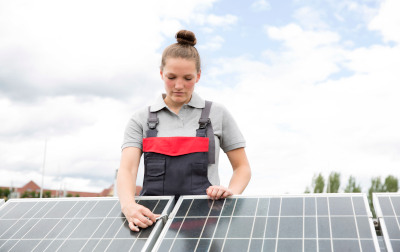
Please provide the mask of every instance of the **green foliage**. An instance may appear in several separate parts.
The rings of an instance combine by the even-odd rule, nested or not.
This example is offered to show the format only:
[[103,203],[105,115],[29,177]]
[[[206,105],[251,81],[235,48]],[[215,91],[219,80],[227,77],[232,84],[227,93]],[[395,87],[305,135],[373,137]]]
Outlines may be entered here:
[[381,181],[381,179],[380,177],[376,177],[371,179],[371,186],[368,191],[368,199],[371,211],[373,215],[373,217],[376,217],[376,214],[374,209],[373,204],[372,194],[375,192],[383,192],[384,190],[384,186]]
[[70,192],[69,194],[68,192],[67,197],[73,197],[73,196]]
[[314,188],[313,192],[316,193],[323,193],[325,185],[325,181],[321,173],[316,177],[314,175],[313,182],[313,188]]
[[327,189],[326,190],[327,193],[338,193],[338,192],[340,185],[340,173],[335,172],[331,172],[330,176],[329,174]]
[[308,194],[311,193],[309,187],[307,186],[305,191],[303,192]]
[[40,193],[36,193],[35,191],[31,191],[31,192],[26,191],[22,194],[21,198],[38,198],[40,197]]
[[43,194],[43,198],[51,198],[51,192],[49,191],[45,191]]
[[387,178],[386,176],[385,182],[383,186],[383,191],[386,192],[397,192],[398,190],[398,179],[395,177],[391,175],[390,174]]
[[76,197],[80,197],[80,195],[78,193],[74,196]]
[[348,182],[348,183],[345,189],[344,190],[345,193],[357,193],[361,192],[361,186],[356,184],[356,179],[352,176],[350,176]]

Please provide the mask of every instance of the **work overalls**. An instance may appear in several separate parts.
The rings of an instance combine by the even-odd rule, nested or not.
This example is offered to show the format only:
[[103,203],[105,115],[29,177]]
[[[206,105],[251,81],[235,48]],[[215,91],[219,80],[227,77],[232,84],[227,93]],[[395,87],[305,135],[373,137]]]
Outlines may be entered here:
[[148,123],[149,129],[146,133],[146,138],[143,139],[144,165],[145,167],[143,187],[140,195],[175,195],[176,198],[180,195],[193,195],[206,194],[206,190],[211,184],[208,179],[208,164],[215,164],[215,147],[213,130],[209,116],[212,103],[206,100],[205,106],[202,110],[201,116],[199,120],[199,127],[196,131],[196,137],[157,137],[158,132],[156,129],[158,123],[157,112],[151,112],[149,107],[149,112]]

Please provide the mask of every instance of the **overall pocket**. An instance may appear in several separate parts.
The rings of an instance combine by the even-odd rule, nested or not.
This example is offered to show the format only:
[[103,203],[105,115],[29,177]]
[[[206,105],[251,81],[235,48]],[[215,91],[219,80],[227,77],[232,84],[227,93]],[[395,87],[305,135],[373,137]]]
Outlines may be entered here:
[[148,158],[150,159],[145,160],[145,176],[144,180],[143,189],[144,194],[142,195],[164,195],[164,188],[165,170],[165,166],[166,162],[165,159],[154,159]]
[[208,165],[203,163],[192,163],[191,167],[192,169],[192,193],[195,194],[202,194],[202,195],[206,194],[206,190],[211,184],[208,179]]

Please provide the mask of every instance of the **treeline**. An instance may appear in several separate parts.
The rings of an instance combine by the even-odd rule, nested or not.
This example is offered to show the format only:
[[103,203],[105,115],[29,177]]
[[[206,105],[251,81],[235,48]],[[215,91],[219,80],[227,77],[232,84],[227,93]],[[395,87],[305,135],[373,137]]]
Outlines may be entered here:
[[[356,182],[356,178],[352,176],[349,177],[343,191],[340,191],[341,181],[341,177],[340,173],[336,172],[331,172],[327,180],[323,177],[321,173],[313,176],[311,187],[306,187],[305,193],[324,193],[322,192],[331,193],[336,193],[340,192],[349,193],[353,193],[362,192],[361,186]],[[373,177],[371,180],[371,184],[368,190],[368,199],[371,210],[375,217],[375,213],[372,202],[372,194],[375,192],[397,192],[399,189],[398,179],[392,175],[388,175],[382,182],[381,177]]]

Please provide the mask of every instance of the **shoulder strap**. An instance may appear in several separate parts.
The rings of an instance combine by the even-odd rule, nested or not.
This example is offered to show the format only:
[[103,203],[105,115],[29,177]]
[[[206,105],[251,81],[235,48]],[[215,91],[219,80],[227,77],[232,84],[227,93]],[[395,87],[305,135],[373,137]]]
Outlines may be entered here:
[[208,156],[209,164],[215,164],[215,143],[214,134],[210,118],[209,117],[210,112],[212,103],[211,101],[205,101],[205,106],[202,110],[201,116],[199,120],[199,125],[198,134],[200,130],[201,131],[205,130],[206,131],[206,135],[209,139],[209,147]]
[[150,105],[149,107],[149,113],[147,123],[149,128],[146,133],[146,137],[157,137],[158,130],[157,132],[156,128],[159,121],[156,112],[151,112],[150,109]]

